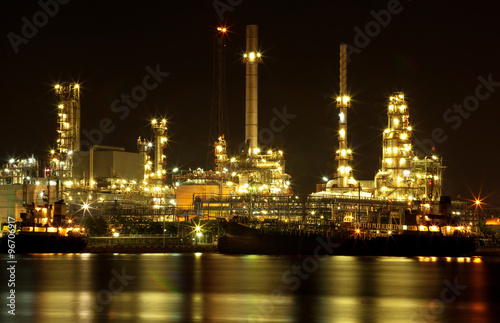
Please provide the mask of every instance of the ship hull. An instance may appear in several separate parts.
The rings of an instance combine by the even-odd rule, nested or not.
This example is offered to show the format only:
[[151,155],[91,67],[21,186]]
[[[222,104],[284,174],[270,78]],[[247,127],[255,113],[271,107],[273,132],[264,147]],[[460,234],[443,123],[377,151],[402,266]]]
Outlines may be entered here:
[[8,236],[5,236],[0,239],[0,253],[8,253],[9,249],[12,249],[16,254],[35,253],[75,253],[82,252],[85,248],[87,244],[86,239],[80,236],[67,236],[40,234],[19,234],[10,240],[14,242],[8,242]]
[[229,254],[257,254],[280,255],[311,255],[318,254],[341,255],[393,256],[408,257],[418,256],[439,257],[454,257],[472,253],[476,248],[473,237],[467,237],[444,236],[433,232],[416,232],[375,237],[367,239],[359,235],[346,233],[335,236],[309,235],[291,235],[280,233],[263,233],[255,230],[250,234],[248,230],[243,235],[233,228],[229,228],[230,233],[218,239],[218,249],[220,253]]

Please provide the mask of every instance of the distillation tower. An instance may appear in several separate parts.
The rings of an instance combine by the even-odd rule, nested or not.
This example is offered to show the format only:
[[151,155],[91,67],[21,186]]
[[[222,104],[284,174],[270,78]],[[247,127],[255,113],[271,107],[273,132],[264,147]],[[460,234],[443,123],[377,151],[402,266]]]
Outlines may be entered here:
[[441,194],[442,180],[442,172],[445,168],[442,164],[442,160],[434,156],[427,156],[422,159],[415,155],[412,145],[412,128],[409,122],[409,112],[407,103],[403,92],[396,92],[389,99],[387,110],[388,125],[383,133],[381,170],[375,175],[375,193],[377,197],[399,200],[411,200],[436,201]]
[[163,180],[165,177],[166,171],[164,167],[166,163],[166,157],[164,154],[164,150],[167,144],[167,138],[166,134],[167,128],[166,123],[166,119],[154,119],[151,121],[151,125],[154,135],[154,151],[155,149],[154,158],[154,174],[153,178],[157,180]]
[[73,177],[73,153],[80,151],[80,88],[78,84],[74,83],[63,83],[55,86],[55,92],[58,103],[57,136],[56,149],[51,151],[51,166],[52,172],[51,176],[60,177],[65,177],[69,178]]

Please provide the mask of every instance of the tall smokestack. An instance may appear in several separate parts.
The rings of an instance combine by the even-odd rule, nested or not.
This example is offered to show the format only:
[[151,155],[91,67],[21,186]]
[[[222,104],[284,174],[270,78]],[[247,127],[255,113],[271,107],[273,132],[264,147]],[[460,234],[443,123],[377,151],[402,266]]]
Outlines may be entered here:
[[245,138],[245,143],[249,150],[249,154],[254,154],[258,152],[258,63],[262,62],[261,56],[258,50],[258,25],[247,25],[246,30],[246,52],[243,61],[246,65],[246,97]]

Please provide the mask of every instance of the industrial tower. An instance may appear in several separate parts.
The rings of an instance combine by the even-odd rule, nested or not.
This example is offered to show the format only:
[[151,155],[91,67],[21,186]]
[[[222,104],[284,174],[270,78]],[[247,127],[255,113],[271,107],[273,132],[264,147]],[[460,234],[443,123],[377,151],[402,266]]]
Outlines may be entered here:
[[166,163],[166,157],[164,154],[164,150],[167,144],[167,138],[166,134],[167,128],[166,123],[166,119],[154,119],[151,121],[151,125],[154,135],[154,148],[155,152],[154,157],[154,178],[158,180],[163,180],[166,173],[164,167]]
[[52,176],[69,178],[73,177],[73,153],[80,151],[80,86],[76,83],[63,83],[55,86],[55,92],[58,104],[57,133],[56,149],[51,152],[51,160]]
[[245,123],[245,148],[248,149],[248,155],[255,155],[260,152],[258,144],[258,64],[262,62],[261,55],[258,49],[258,25],[246,25],[246,52],[244,55],[242,62],[246,64],[246,78]]
[[214,55],[213,92],[209,139],[210,141],[210,145],[215,148],[215,171],[222,171],[227,163],[227,156],[226,152],[227,148],[225,137],[228,133],[228,118],[227,111],[226,88],[226,48],[227,28],[223,27],[218,27],[216,36],[214,42]]
[[339,148],[336,153],[336,160],[338,160],[337,172],[333,175],[336,180],[336,188],[346,188],[353,186],[352,169],[349,162],[352,160],[352,151],[348,148],[347,141],[347,110],[350,106],[350,99],[347,93],[347,44],[340,44],[340,90],[339,95],[337,98],[337,108],[339,112],[339,121],[338,125],[339,131],[338,138],[339,144]]
[[409,187],[408,182],[412,169],[411,160],[413,156],[413,151],[411,145],[411,128],[409,125],[409,115],[407,103],[404,99],[404,93],[398,92],[389,98],[388,111],[387,109],[388,125],[383,134],[383,146],[382,169],[389,173],[391,178],[393,179],[391,189],[401,189],[405,190]]
[[389,99],[387,110],[388,125],[383,134],[381,170],[375,176],[376,197],[398,200],[410,200],[437,201],[441,195],[442,179],[442,172],[445,168],[442,164],[442,160],[434,155],[425,157],[421,159],[415,156],[412,145],[412,128],[409,122],[409,109],[403,92],[396,92]]

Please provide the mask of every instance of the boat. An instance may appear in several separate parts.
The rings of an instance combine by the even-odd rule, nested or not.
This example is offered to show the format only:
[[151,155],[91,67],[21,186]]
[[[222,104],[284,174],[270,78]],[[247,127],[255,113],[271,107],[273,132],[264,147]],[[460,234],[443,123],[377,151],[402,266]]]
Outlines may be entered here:
[[[10,222],[5,226],[0,239],[0,253],[18,254],[35,253],[75,253],[82,252],[88,244],[88,238],[83,228],[75,227],[71,227],[71,221],[66,221],[65,217],[66,205],[62,200],[49,205],[42,205],[38,206],[32,205],[27,205],[27,212],[21,213],[21,221],[17,222]],[[49,216],[52,209],[54,211],[53,216]]]
[[87,240],[84,235],[68,232],[55,227],[23,227],[16,235],[4,235],[0,240],[0,253],[9,253],[9,249],[12,249],[15,254],[38,253],[75,253],[82,252],[87,245]]
[[218,252],[225,254],[256,254],[279,255],[315,255],[319,254],[338,255],[373,256],[387,256],[410,257],[420,256],[433,257],[455,257],[472,253],[476,248],[474,236],[452,234],[448,235],[443,234],[441,230],[404,230],[400,233],[384,232],[386,233],[373,234],[368,230],[358,229],[317,233],[308,231],[299,230],[252,228],[234,220],[228,221],[224,219],[219,219],[219,224],[226,234],[218,239]]

